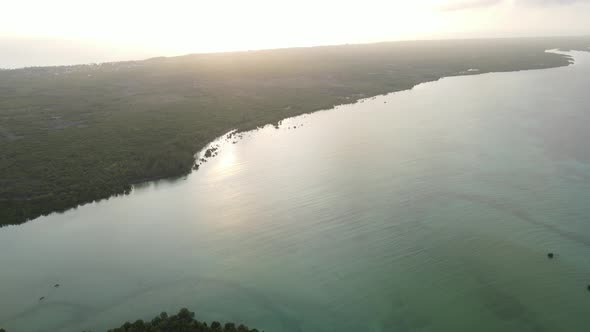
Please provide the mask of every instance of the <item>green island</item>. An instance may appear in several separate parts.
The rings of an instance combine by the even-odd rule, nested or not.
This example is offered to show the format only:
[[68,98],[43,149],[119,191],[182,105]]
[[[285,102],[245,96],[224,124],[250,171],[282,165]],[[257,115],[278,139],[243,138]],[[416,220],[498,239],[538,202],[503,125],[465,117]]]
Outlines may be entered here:
[[[209,326],[207,323],[199,321],[194,318],[195,314],[184,307],[175,315],[170,316],[164,312],[149,321],[138,320],[134,322],[125,322],[121,327],[110,329],[107,332],[258,332],[258,329],[251,329],[241,324],[237,326],[233,323],[227,323],[223,324],[214,320]],[[0,332],[7,332],[5,329],[0,328]]]
[[21,223],[52,212],[64,211],[82,204],[130,192],[132,184],[149,180],[182,176],[191,171],[195,164],[194,155],[215,138],[231,130],[245,131],[269,124],[275,124],[282,119],[331,107],[386,93],[409,89],[418,84],[450,76],[546,68],[569,65],[572,61],[567,55],[545,52],[549,49],[588,50],[590,37],[425,41],[396,42],[191,55],[123,62],[55,67],[37,67],[0,71],[0,222],[0,226]]

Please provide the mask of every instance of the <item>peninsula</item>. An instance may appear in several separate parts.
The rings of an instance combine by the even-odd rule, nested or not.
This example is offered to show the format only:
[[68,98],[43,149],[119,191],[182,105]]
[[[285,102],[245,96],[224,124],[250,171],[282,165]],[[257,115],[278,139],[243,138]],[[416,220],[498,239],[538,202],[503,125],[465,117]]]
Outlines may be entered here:
[[216,137],[233,129],[244,131],[275,123],[285,118],[353,102],[368,97],[411,88],[418,84],[450,76],[548,68],[568,65],[572,62],[568,56],[545,51],[549,49],[588,50],[590,37],[416,41],[190,55],[137,61],[53,67],[37,67],[0,71],[0,225],[18,224],[52,212],[64,211],[82,204],[129,192],[132,184],[147,180],[180,176],[190,172],[194,164],[194,154]]

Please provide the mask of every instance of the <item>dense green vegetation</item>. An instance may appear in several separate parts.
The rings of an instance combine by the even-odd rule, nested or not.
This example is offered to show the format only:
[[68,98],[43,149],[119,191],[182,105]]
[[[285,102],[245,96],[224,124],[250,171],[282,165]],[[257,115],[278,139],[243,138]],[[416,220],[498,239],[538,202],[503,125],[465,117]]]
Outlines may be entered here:
[[216,321],[213,322],[209,325],[194,319],[194,313],[183,307],[177,315],[168,316],[165,312],[156,317],[149,322],[138,320],[133,323],[127,322],[120,327],[108,331],[111,332],[211,332],[259,332],[255,329],[250,329],[243,325],[236,326],[234,323],[228,323],[222,324]]
[[[183,307],[176,315],[169,316],[165,311],[147,323],[142,320],[138,320],[132,323],[128,322],[124,323],[121,327],[110,329],[109,332],[259,332],[255,329],[250,329],[242,324],[237,326],[233,323],[228,323],[222,324],[219,322],[215,321],[208,325],[195,319],[194,313]],[[6,332],[5,330],[0,328],[0,332]]]
[[193,55],[96,65],[30,68],[0,71],[0,225],[15,224],[55,211],[62,211],[80,204],[128,192],[132,184],[149,179],[180,176],[192,170],[194,153],[218,136],[232,129],[247,130],[277,122],[284,118],[355,101],[362,98],[410,88],[419,83],[454,75],[544,68],[568,65],[569,59],[565,56],[543,52],[550,48],[587,49],[590,38],[571,38],[472,40],[403,42]]

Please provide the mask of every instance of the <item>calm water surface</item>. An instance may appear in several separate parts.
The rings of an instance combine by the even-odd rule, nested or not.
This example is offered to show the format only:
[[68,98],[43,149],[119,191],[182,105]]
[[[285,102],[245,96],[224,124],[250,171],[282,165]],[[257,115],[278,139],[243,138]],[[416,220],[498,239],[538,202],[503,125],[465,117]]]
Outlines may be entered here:
[[[590,54],[575,53],[576,65],[546,70],[447,78],[406,91],[283,121],[279,129],[271,127],[247,134],[239,141],[221,139],[221,153],[185,179],[152,183],[134,188],[134,193],[0,230],[0,325],[12,332],[103,330],[137,318],[150,318],[162,311],[191,307],[200,319],[242,322],[269,332],[308,331],[585,331],[590,324],[590,210]],[[548,251],[557,253],[554,260],[545,258]]]

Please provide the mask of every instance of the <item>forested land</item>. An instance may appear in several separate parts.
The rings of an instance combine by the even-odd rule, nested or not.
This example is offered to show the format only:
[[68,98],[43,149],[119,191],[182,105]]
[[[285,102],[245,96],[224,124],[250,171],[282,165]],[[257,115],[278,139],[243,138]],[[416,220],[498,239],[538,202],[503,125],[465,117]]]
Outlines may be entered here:
[[[258,332],[258,329],[251,329],[242,324],[236,326],[236,323],[227,323],[223,324],[214,320],[209,326],[207,323],[195,319],[195,314],[184,307],[178,314],[168,316],[168,313],[163,312],[149,321],[137,320],[133,323],[129,322],[125,322],[122,326],[108,330],[108,332]],[[5,330],[0,328],[0,332],[6,332]]]
[[505,71],[537,69],[569,65],[568,56],[544,52],[548,49],[588,50],[590,37],[562,38],[496,39],[398,42],[191,55],[124,62],[56,67],[39,67],[0,71],[0,225],[16,224],[55,211],[63,211],[81,204],[128,192],[132,184],[151,179],[181,176],[189,172],[194,164],[194,154],[215,138],[233,129],[242,131],[277,122],[284,118],[323,109],[377,95],[411,88],[417,84],[449,76]]

